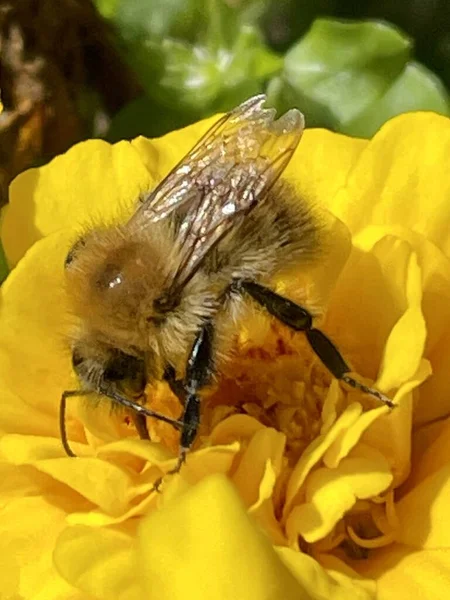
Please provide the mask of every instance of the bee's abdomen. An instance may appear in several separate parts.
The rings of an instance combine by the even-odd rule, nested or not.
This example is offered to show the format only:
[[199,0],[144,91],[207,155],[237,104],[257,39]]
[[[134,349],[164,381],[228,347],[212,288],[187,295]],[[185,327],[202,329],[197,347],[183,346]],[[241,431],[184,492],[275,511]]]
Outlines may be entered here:
[[206,267],[211,272],[215,272],[230,278],[262,278],[275,276],[278,270],[313,260],[320,253],[320,227],[308,203],[297,196],[291,185],[285,182],[278,182],[266,198],[250,212],[240,225],[224,238],[210,258]]

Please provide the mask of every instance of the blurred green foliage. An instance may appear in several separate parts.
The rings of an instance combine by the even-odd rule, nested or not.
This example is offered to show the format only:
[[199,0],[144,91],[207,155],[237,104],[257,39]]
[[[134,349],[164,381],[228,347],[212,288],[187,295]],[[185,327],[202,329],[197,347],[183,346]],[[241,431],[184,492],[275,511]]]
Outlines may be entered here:
[[[107,137],[113,141],[138,135],[156,136],[214,113],[227,110],[254,94],[267,90],[270,104],[281,110],[296,106],[305,112],[308,126],[323,126],[353,135],[369,137],[390,117],[409,110],[433,110],[447,115],[450,111],[447,91],[436,75],[413,59],[413,41],[393,25],[380,21],[342,21],[331,19],[312,19],[322,12],[343,12],[344,2],[282,0],[276,3],[269,0],[148,0],[96,0],[97,8],[117,32],[124,58],[137,74],[145,94],[124,107],[112,120]],[[305,24],[313,23],[308,31],[302,30]],[[301,39],[291,39],[297,33]]]
[[[214,113],[226,110],[252,95],[262,91],[265,81],[282,68],[283,59],[265,44],[262,33],[256,22],[261,15],[262,2],[243,3],[238,11],[221,0],[154,0],[145,4],[138,0],[102,0],[97,6],[119,32],[125,59],[137,73],[146,95],[124,109],[113,122],[109,135],[110,139],[116,139],[128,133],[130,137],[140,132],[149,135],[157,135]],[[154,117],[160,114],[162,119]]]
[[410,61],[412,46],[411,41],[394,27],[380,22],[367,22],[352,23],[320,19],[315,21],[308,33],[286,53],[282,72],[271,80],[268,87],[269,101],[283,111],[295,103],[305,110],[310,125],[319,125],[353,135],[365,137],[373,134],[385,120],[406,110],[427,109],[447,114],[449,107],[446,91],[434,75],[425,68]]

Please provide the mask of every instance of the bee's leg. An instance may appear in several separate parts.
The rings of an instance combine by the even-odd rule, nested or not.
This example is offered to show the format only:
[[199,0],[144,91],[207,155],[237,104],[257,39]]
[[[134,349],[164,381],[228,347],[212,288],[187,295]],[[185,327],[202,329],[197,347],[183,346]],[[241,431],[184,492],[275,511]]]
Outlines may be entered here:
[[395,404],[389,398],[374,388],[366,386],[349,375],[351,370],[337,348],[325,334],[312,326],[312,316],[307,310],[288,299],[257,283],[250,281],[242,281],[234,284],[232,289],[244,291],[263,307],[272,315],[291,328],[296,331],[304,331],[310,345],[327,369],[331,372],[333,376],[351,386],[375,397],[392,408]]
[[[184,412],[182,418],[183,425],[181,429],[180,450],[178,460],[174,468],[167,472],[165,475],[171,475],[179,472],[196,437],[200,420],[200,400],[198,393],[201,389],[209,383],[213,370],[213,328],[212,323],[208,321],[200,330],[191,349],[187,363],[184,385],[184,395],[185,399]],[[162,476],[154,482],[154,489],[158,490],[163,478]]]
[[183,381],[179,379],[176,379],[176,373],[174,368],[172,365],[168,365],[164,372],[163,378],[168,384],[172,392],[179,400],[183,407],[185,404],[185,395],[186,397],[185,387]]
[[135,427],[140,439],[146,440],[150,440],[149,432],[147,427],[146,416],[142,414],[137,414],[133,412],[131,416]]

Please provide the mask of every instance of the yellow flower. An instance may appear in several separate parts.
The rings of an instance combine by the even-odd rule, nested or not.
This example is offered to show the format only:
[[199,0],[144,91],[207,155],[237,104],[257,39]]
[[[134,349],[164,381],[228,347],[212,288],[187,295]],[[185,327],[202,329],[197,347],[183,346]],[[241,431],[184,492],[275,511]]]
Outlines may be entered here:
[[[331,379],[299,334],[292,334],[259,313],[239,333],[236,348],[238,358],[203,405],[201,436],[180,475],[165,480],[163,495],[151,492],[154,479],[174,465],[177,441],[168,425],[149,422],[153,442],[139,441],[126,415],[109,413],[109,406],[93,409],[77,398],[69,406],[68,433],[79,459],[65,457],[59,438],[58,407],[61,391],[76,386],[64,337],[70,324],[62,264],[69,247],[85,224],[124,219],[140,193],[155,184],[212,123],[206,121],[154,141],[140,139],[111,146],[101,141],[83,142],[46,166],[20,175],[11,186],[11,202],[2,217],[2,239],[10,263],[16,265],[2,288],[0,315],[0,471],[0,567],[3,597],[30,599],[168,599],[355,599],[446,598],[450,576],[450,498],[448,440],[450,342],[450,188],[445,168],[450,147],[450,120],[431,114],[410,114],[393,119],[369,143],[320,130],[308,130],[285,174],[314,205],[331,211],[329,241],[322,264],[284,284],[284,293],[326,309],[321,325],[358,372],[394,398],[398,406],[393,412]],[[152,406],[173,415],[179,409],[163,383],[151,390]]]

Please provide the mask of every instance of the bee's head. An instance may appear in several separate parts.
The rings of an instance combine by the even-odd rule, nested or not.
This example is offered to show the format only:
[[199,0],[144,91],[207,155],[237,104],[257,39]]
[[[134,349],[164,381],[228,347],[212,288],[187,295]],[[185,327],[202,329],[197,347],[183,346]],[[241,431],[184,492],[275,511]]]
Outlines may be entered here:
[[157,229],[153,228],[151,237],[117,228],[96,230],[81,238],[73,245],[66,258],[65,264],[67,287],[73,311],[82,321],[84,329],[101,337],[106,341],[125,351],[131,346],[139,348],[147,348],[151,325],[155,327],[154,313],[157,299],[161,296],[168,273],[170,249],[167,231],[165,237],[158,235]]

